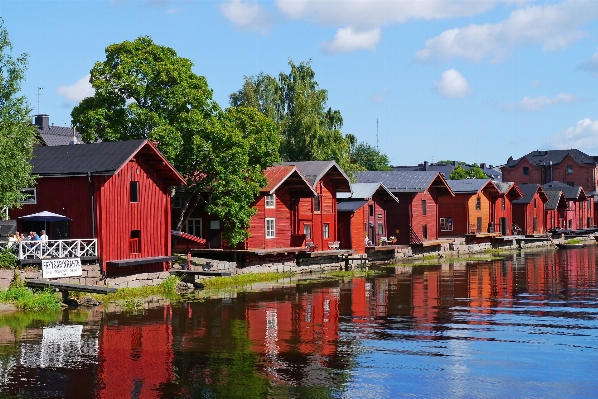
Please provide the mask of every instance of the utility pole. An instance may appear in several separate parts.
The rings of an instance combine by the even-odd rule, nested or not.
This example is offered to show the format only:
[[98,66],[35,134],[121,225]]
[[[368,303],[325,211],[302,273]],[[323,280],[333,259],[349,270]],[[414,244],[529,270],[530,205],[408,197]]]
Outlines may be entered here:
[[39,116],[40,112],[40,99],[41,93],[39,92],[45,88],[41,87],[38,87],[37,95],[37,99],[38,111],[37,113]]

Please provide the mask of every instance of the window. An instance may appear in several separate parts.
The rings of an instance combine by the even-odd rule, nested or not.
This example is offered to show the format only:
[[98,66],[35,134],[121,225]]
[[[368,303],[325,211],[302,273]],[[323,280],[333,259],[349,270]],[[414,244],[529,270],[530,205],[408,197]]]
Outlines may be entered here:
[[36,204],[36,188],[26,188],[20,190],[23,195],[26,196],[19,202],[22,204]]
[[275,219],[273,218],[266,218],[266,238],[275,238]]
[[443,231],[453,231],[453,218],[440,218],[440,230]]
[[533,202],[534,206],[534,210],[535,209],[537,208],[537,200],[535,197]]
[[567,165],[567,174],[572,174],[573,172],[573,166],[571,165]]
[[381,236],[385,235],[384,234],[384,224],[379,222],[377,225],[378,230],[377,234]]
[[136,254],[140,253],[141,243],[140,230],[132,230],[130,236],[130,253],[132,254]]
[[524,176],[528,176],[529,174],[529,167],[523,167],[523,174]]
[[313,208],[314,212],[320,212],[321,210],[321,195],[317,195],[314,197],[313,204]]
[[422,239],[427,240],[428,238],[427,225],[423,224],[425,225],[422,225]]
[[135,203],[139,202],[139,182],[137,181],[131,181],[130,184],[130,201],[131,203]]
[[588,202],[587,206],[587,210],[591,210],[591,203],[592,199],[589,199]]
[[369,216],[372,217],[374,216],[374,207],[373,205],[369,205]]
[[275,208],[275,195],[273,194],[267,194],[265,198],[265,204],[266,208]]
[[481,198],[479,197],[477,197],[476,202],[475,209],[477,210],[481,210]]
[[175,208],[181,208],[183,207],[184,199],[184,195],[181,193],[176,193],[172,198],[172,207]]
[[189,234],[190,234],[194,235],[198,237],[202,237],[202,219],[200,218],[189,218],[187,222],[185,231]]
[[501,209],[504,210],[506,209],[506,201],[504,197],[502,198],[501,199]]
[[569,181],[568,180],[567,185],[573,187],[574,186],[574,182],[573,181]]
[[568,201],[567,204],[567,209],[569,210],[573,209],[573,201]]
[[326,239],[330,238],[330,225],[329,223],[325,223],[323,226],[323,238]]
[[421,202],[422,208],[422,215],[427,215],[427,202],[426,200],[422,200]]
[[377,215],[377,219],[380,220],[384,219],[383,218],[383,213],[382,215],[381,213]]
[[304,233],[306,237],[306,239],[311,239],[311,225],[309,224],[305,224],[304,227]]

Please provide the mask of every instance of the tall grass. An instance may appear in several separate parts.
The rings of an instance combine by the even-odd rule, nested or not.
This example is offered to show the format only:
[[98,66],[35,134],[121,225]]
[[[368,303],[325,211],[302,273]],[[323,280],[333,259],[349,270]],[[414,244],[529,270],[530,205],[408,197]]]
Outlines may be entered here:
[[11,303],[15,305],[19,309],[38,312],[49,311],[53,311],[61,309],[60,299],[56,293],[52,290],[34,291],[26,287],[24,282],[20,277],[18,273],[15,273],[15,277],[7,291],[0,291],[0,302]]
[[[176,290],[177,286],[180,281],[180,278],[175,276],[171,276],[158,285],[152,286],[144,286],[136,288],[121,288],[117,290],[117,292],[105,295],[93,294],[92,295],[96,300],[106,302],[124,301],[136,298],[149,297],[155,295],[161,295],[169,299],[174,300],[178,298],[179,296]],[[129,301],[126,303],[132,303],[135,301]]]
[[215,277],[203,279],[202,282],[206,288],[220,288],[224,287],[246,285],[251,283],[272,281],[287,277],[291,277],[294,273],[287,273],[270,272],[266,273],[248,273],[225,277]]

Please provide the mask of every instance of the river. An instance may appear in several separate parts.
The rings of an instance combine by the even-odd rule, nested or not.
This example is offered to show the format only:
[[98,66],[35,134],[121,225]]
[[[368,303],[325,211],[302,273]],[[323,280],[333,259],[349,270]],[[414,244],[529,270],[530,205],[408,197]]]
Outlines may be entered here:
[[375,398],[598,398],[598,306],[597,264],[598,246],[569,250],[545,250],[505,254],[500,261],[380,268],[381,273],[375,276],[294,281],[287,284],[262,284],[260,289],[238,292],[223,289],[215,298],[194,297],[168,304],[157,302],[143,312],[116,312],[98,308],[91,310],[68,310],[50,315],[21,313],[0,315],[0,397],[87,398]]

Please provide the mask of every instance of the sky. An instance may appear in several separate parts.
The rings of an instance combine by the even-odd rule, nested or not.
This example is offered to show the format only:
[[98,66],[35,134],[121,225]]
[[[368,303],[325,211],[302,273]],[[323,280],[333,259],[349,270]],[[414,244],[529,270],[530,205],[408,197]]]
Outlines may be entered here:
[[13,45],[13,56],[28,53],[28,68],[21,92],[27,97],[34,114],[48,114],[52,125],[71,126],[70,111],[84,98],[94,94],[87,77],[95,62],[104,61],[106,46],[148,35],[158,44],[173,48],[179,56],[192,60],[194,73],[205,76],[215,99],[223,108],[229,106],[229,95],[240,89],[246,75],[289,73],[288,59],[297,63],[310,60],[320,87],[328,91],[328,106],[341,111],[344,122],[342,133],[350,133],[387,154],[392,165],[412,165],[427,161],[454,160],[501,165],[512,155],[515,159],[535,150],[576,148],[591,155],[598,155],[598,0],[533,1],[529,0],[239,0],[210,1],[190,0],[105,0],[57,1],[1,0],[0,13]]

